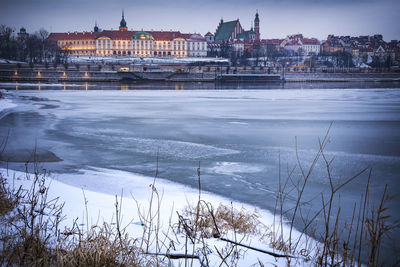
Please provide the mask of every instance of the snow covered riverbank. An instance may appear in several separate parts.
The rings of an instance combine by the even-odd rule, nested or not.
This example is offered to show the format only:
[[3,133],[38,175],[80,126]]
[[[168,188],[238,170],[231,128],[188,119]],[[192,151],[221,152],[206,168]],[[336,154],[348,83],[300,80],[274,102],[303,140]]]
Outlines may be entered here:
[[1,112],[7,109],[10,109],[17,106],[15,103],[14,103],[9,99],[0,99],[0,115],[1,113]]
[[[101,225],[105,222],[111,225],[115,225],[115,206],[116,194],[121,205],[122,220],[120,222],[132,238],[142,238],[144,224],[140,216],[148,210],[152,188],[153,178],[134,174],[128,172],[106,169],[92,168],[94,169],[83,170],[77,174],[63,174],[48,178],[47,183],[49,190],[48,199],[59,198],[61,203],[66,202],[63,210],[66,218],[62,223],[61,229],[71,227],[75,219],[83,231],[96,225]],[[155,187],[160,196],[160,205],[159,210],[161,233],[166,234],[172,223],[178,222],[177,212],[181,214],[186,206],[195,206],[198,198],[198,191],[175,183],[157,179],[155,183]],[[259,220],[267,226],[269,233],[263,233],[267,238],[255,234],[240,235],[243,239],[241,243],[272,252],[284,254],[270,246],[274,215],[267,211],[259,211]],[[250,266],[260,261],[265,264],[275,264],[279,266],[286,266],[287,258],[278,258],[249,249],[244,250],[239,247],[242,253],[238,262],[238,266]],[[33,175],[11,170],[0,169],[2,176],[7,178],[9,185],[15,188],[21,186],[26,189],[30,188],[33,181]],[[242,204],[204,192],[200,196],[205,202],[209,202],[216,208],[219,204],[230,205],[236,209],[255,210],[252,206]],[[216,252],[217,247],[220,251],[227,245],[225,241],[214,238],[210,238],[205,241],[211,249],[209,256],[212,267],[222,260]],[[176,239],[176,250],[169,253],[183,253],[184,236],[171,234],[167,238]],[[98,187],[108,187],[113,184],[112,188],[107,188],[110,194],[101,193],[85,190],[85,184],[94,183]],[[315,247],[316,243],[304,235],[302,243],[309,248]],[[71,186],[57,180],[69,180],[73,183],[80,183],[80,187]],[[300,256],[295,261],[302,265],[307,264],[314,265],[310,262],[304,262],[304,257]],[[227,233],[226,237],[233,238],[233,233]],[[299,237],[301,233],[295,232],[295,239]],[[284,232],[288,233],[289,228],[285,225]],[[309,258],[314,252],[310,251]],[[195,266],[200,263],[196,262]]]

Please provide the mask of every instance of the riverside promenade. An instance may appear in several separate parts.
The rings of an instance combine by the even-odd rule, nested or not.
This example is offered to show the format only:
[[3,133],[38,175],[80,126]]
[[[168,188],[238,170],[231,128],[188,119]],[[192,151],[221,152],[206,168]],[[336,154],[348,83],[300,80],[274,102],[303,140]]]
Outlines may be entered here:
[[[31,66],[18,64],[0,64],[0,81],[33,82],[109,82],[132,81],[136,82],[157,81],[180,82],[217,82],[226,81],[225,77],[236,78],[238,79],[229,79],[230,82],[267,82],[276,81],[297,83],[306,82],[400,82],[400,72],[310,72],[286,71],[284,72],[275,70],[271,72],[261,68],[235,68],[227,66],[162,66],[156,69],[136,68],[127,68],[123,66],[103,67],[100,65],[73,65],[67,68],[64,66],[50,67],[42,65]],[[252,77],[253,75],[255,79],[248,79]],[[245,76],[245,80],[240,78]]]

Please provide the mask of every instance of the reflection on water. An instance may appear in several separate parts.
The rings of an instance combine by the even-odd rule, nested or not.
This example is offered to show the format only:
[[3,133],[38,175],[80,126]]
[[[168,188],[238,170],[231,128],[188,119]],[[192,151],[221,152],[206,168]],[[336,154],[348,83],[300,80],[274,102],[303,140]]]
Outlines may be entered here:
[[[308,83],[304,82],[294,83],[289,82],[283,83],[226,83],[204,82],[125,82],[121,83],[115,82],[72,82],[52,83],[30,82],[25,83],[17,82],[8,82],[0,83],[0,89],[23,90],[230,90],[234,89],[241,90],[262,90],[285,89],[346,89],[391,88],[400,88],[400,81],[386,82],[322,82]],[[66,77],[65,71],[62,75]]]
[[184,83],[176,83],[175,86],[175,90],[184,90]]

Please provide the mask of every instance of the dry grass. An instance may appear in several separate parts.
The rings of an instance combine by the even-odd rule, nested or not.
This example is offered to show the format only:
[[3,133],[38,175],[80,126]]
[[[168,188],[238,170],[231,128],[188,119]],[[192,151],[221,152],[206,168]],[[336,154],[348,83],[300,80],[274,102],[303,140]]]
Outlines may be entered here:
[[[249,211],[243,208],[237,209],[232,206],[228,206],[221,204],[218,207],[215,211],[210,203],[201,202],[198,206],[194,207],[192,206],[188,206],[184,209],[183,214],[185,220],[190,227],[199,229],[198,230],[202,233],[205,238],[210,238],[215,236],[218,234],[226,234],[231,231],[241,234],[262,234],[267,228],[259,219],[259,214],[257,210]],[[199,216],[197,220],[195,219],[197,214]]]
[[57,255],[56,261],[58,266],[153,266],[152,262],[150,258],[145,258],[138,248],[135,239],[129,238],[129,235],[124,235],[120,238],[114,229],[110,228],[109,224],[105,224],[101,227],[94,227],[85,236],[83,240],[73,240],[64,245],[62,250]]
[[32,180],[32,186],[29,190],[15,189],[7,185],[4,178],[0,176],[1,194],[0,235],[1,239],[0,260],[0,265],[45,266],[155,266],[153,257],[144,255],[137,245],[137,240],[129,237],[124,231],[105,223],[100,226],[93,226],[87,231],[83,231],[74,223],[70,230],[60,231],[59,225],[63,217],[63,203],[58,203],[58,199],[47,200],[48,187],[45,174],[40,175],[36,171],[33,176],[27,173],[27,178]]
[[7,189],[7,184],[6,180],[2,177],[0,177],[0,216],[4,216],[13,210],[16,204],[14,199]]
[[29,190],[17,189],[13,188],[5,183],[5,178],[0,177],[2,185],[2,195],[5,196],[6,203],[13,203],[8,205],[7,213],[2,213],[0,231],[2,244],[1,257],[1,265],[7,265],[13,264],[20,265],[50,265],[54,259],[53,247],[54,235],[57,231],[58,224],[61,219],[61,215],[62,205],[58,205],[56,200],[47,201],[47,188],[44,182],[44,177],[40,178],[39,175],[35,175],[32,186]]
[[[297,149],[297,138],[296,142],[296,155],[297,161],[292,168],[288,168],[286,178],[281,177],[281,169],[279,157],[279,187],[277,192],[274,214],[278,215],[272,227],[274,235],[270,244],[277,249],[289,253],[299,254],[310,260],[310,255],[314,255],[313,261],[316,266],[353,266],[368,263],[368,266],[385,266],[385,259],[380,254],[384,236],[389,236],[391,232],[399,229],[399,222],[390,222],[390,213],[387,208],[387,202],[392,199],[387,190],[387,184],[382,194],[381,200],[377,205],[370,197],[370,184],[372,169],[366,168],[356,171],[354,175],[343,180],[340,184],[335,183],[332,166],[334,158],[328,159],[325,153],[326,146],[329,142],[329,133],[332,123],[324,137],[319,143],[319,149],[311,163],[309,168],[305,168]],[[341,213],[342,209],[340,190],[348,184],[363,175],[368,177],[365,193],[361,195],[360,203],[346,203],[346,205],[354,205],[352,218],[350,222],[344,220]],[[327,179],[329,191],[308,199],[304,199],[304,193],[314,169],[318,163],[325,167],[327,177],[318,177],[322,179]],[[312,213],[304,204],[321,197],[321,207]],[[296,222],[300,227],[301,236],[295,238],[292,234]],[[283,218],[287,218],[289,222],[289,233],[284,232]],[[309,236],[320,241],[322,245],[310,245]],[[319,217],[324,231],[316,232]],[[289,196],[295,196],[296,200],[294,205],[288,201]],[[300,171],[300,177],[293,177],[296,169]],[[293,263],[288,259],[289,264]]]
[[[37,171],[28,179],[32,179],[32,186],[29,190],[16,189],[9,186],[0,175],[1,226],[0,230],[2,247],[0,251],[0,265],[65,266],[160,266],[166,263],[149,252],[149,243],[165,243],[153,230],[151,235],[144,234],[142,239],[132,239],[118,226],[111,226],[106,223],[100,226],[93,226],[85,232],[75,224],[68,230],[61,232],[58,226],[63,217],[62,210],[63,204],[55,200],[47,200],[48,185],[45,181],[46,175],[39,175]],[[185,256],[195,255],[194,243],[197,247],[196,252],[202,255],[203,265],[207,266],[210,250],[203,239],[218,238],[228,242],[224,249],[212,248],[220,258],[222,265],[233,266],[244,256],[244,250],[239,247],[246,236],[251,235],[269,237],[271,246],[280,251],[302,255],[307,262],[309,253],[302,247],[295,252],[290,244],[299,246],[299,240],[288,240],[279,235],[279,231],[271,233],[271,229],[261,223],[258,210],[249,211],[221,204],[216,208],[200,199],[196,206],[187,206],[179,217],[179,222],[173,228],[190,240],[193,246],[187,243]],[[395,227],[387,222],[389,217],[386,205],[390,199],[386,188],[376,209],[369,198],[369,184],[368,182],[365,195],[361,197],[358,211],[355,209],[348,239],[339,239],[339,224],[340,212],[335,215],[333,223],[326,223],[327,231],[323,236],[323,245],[313,262],[319,266],[337,265],[350,266],[361,263],[359,253],[362,247],[368,250],[368,265],[373,266],[380,266],[379,256],[383,235],[390,232]],[[324,202],[322,213],[325,218],[331,217],[329,208],[333,203],[329,200]],[[154,222],[152,228],[158,230],[158,217],[147,217]],[[235,240],[228,240],[222,237],[234,233]],[[288,264],[294,265],[299,264],[288,258]],[[240,240],[236,240],[236,234],[241,234]],[[189,246],[194,249],[189,254]],[[158,198],[156,207],[161,204]],[[158,254],[163,245],[159,245]],[[118,201],[116,207],[118,215]],[[336,192],[333,186],[332,193]],[[156,214],[159,212],[148,212]],[[190,260],[184,262],[189,264]]]

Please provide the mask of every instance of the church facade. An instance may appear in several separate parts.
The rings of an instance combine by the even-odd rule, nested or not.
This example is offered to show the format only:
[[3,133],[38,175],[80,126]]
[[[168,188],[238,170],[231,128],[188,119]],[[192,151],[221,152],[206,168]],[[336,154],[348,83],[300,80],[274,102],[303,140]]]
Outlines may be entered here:
[[140,31],[128,30],[127,24],[125,20],[124,13],[122,13],[122,17],[118,30],[100,30],[96,24],[92,32],[54,33],[49,34],[48,40],[69,55],[76,56],[105,56],[138,57],[205,57],[207,54],[207,43],[205,38],[199,34],[187,34],[176,31]]
[[260,21],[258,12],[256,12],[254,23],[254,29],[252,26],[250,30],[245,31],[241,25],[239,19],[233,21],[229,21],[225,22],[221,19],[219,24],[217,27],[215,34],[213,38],[211,33],[206,33],[206,37],[208,41],[219,42],[234,43],[235,40],[249,41],[252,42],[260,41]]
[[210,54],[217,53],[221,51],[223,47],[230,47],[240,55],[241,55],[246,51],[252,51],[254,47],[259,47],[262,43],[260,32],[260,21],[258,11],[257,11],[253,22],[250,30],[244,30],[239,20],[240,19],[225,22],[221,19],[216,29],[215,34],[208,32],[205,36],[207,43],[208,50]]

